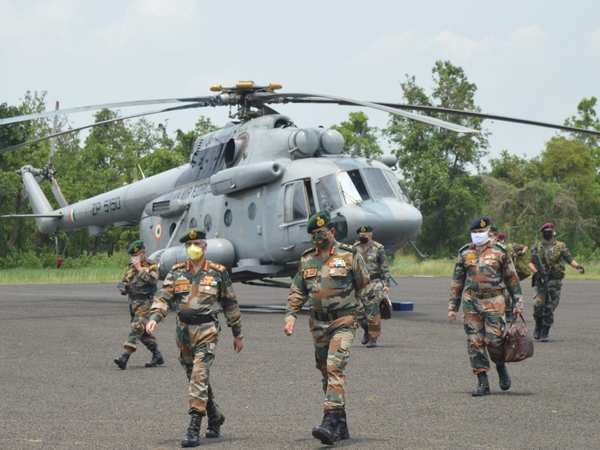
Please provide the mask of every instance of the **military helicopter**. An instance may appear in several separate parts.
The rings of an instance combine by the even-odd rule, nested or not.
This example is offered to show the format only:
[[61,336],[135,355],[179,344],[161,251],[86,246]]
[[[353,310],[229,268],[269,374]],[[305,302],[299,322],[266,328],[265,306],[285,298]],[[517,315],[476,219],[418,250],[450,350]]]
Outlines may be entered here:
[[[409,203],[392,169],[397,159],[389,156],[374,160],[343,155],[344,139],[340,133],[332,129],[299,127],[287,116],[280,114],[269,105],[288,103],[329,103],[371,108],[459,133],[478,133],[474,129],[407,111],[416,110],[478,116],[580,132],[592,131],[482,113],[390,103],[375,103],[328,95],[304,93],[277,93],[281,85],[274,83],[261,86],[251,81],[241,81],[230,87],[214,85],[210,96],[130,101],[78,107],[0,119],[0,125],[100,109],[165,104],[182,104],[124,116],[54,133],[10,147],[0,149],[0,153],[76,131],[127,119],[194,108],[225,106],[230,108],[231,122],[221,129],[199,137],[193,144],[189,162],[181,166],[72,204],[67,204],[61,192],[50,164],[43,171],[26,165],[19,170],[34,214],[7,215],[3,217],[34,217],[39,231],[49,234],[87,228],[90,234],[97,235],[108,225],[129,226],[139,223],[140,237],[145,243],[150,257],[159,263],[160,272],[163,277],[174,263],[185,260],[185,251],[177,240],[188,228],[201,227],[207,232],[207,257],[230,268],[233,281],[275,283],[272,278],[293,275],[301,253],[311,244],[305,227],[309,216],[319,210],[329,210],[334,218],[337,240],[352,241],[357,237],[354,230],[363,224],[371,224],[377,232],[377,237],[390,253],[417,236],[422,222],[420,211]],[[42,178],[50,179],[60,209],[54,209],[40,187]]]

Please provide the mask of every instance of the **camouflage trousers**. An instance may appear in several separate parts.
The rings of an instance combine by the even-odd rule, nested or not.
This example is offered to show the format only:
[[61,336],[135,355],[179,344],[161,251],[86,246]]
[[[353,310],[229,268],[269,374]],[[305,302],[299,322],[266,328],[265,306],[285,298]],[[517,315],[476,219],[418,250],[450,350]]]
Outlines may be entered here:
[[554,312],[559,305],[561,293],[562,283],[562,279],[550,279],[548,283],[546,297],[536,286],[536,294],[534,300],[534,309],[533,316],[537,323],[539,321],[541,326],[552,326],[554,321]]
[[137,342],[141,341],[144,346],[153,353],[157,348],[157,342],[155,337],[146,333],[145,328],[148,321],[150,304],[146,303],[147,304],[133,304],[130,306],[130,310],[132,317],[130,325],[130,331],[126,341],[123,345],[126,351],[135,352],[137,348]]
[[210,369],[214,361],[219,329],[217,324],[213,322],[200,325],[190,325],[184,324],[177,320],[176,331],[176,341],[180,352],[179,361],[184,368],[189,381],[189,410],[205,415],[209,401],[215,401],[209,379]]
[[363,302],[365,315],[367,322],[367,329],[369,338],[376,341],[381,333],[381,320],[380,303],[385,297],[384,289],[385,285],[383,281],[379,279],[375,279],[370,282],[364,292]]
[[316,320],[311,317],[310,322],[310,328],[313,338],[315,349],[316,368],[322,373],[322,385],[325,396],[324,409],[329,410],[345,407],[345,370],[350,357],[350,349],[356,333],[357,325],[355,316],[344,316],[332,322]]
[[463,294],[464,328],[467,337],[467,350],[473,372],[476,374],[489,370],[490,364],[487,352],[487,347],[500,348],[503,344],[506,332],[505,307],[505,297],[503,293],[493,297],[484,299],[475,297],[476,293],[467,291]]

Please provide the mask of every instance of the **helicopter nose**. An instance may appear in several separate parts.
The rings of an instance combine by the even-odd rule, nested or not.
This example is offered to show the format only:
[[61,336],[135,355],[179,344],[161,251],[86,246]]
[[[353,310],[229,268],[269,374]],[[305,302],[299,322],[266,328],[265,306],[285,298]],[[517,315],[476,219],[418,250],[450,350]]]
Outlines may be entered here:
[[358,237],[356,231],[360,226],[369,225],[373,227],[375,240],[381,242],[390,250],[397,248],[406,242],[416,238],[422,225],[422,216],[419,210],[410,204],[396,199],[389,198],[373,201],[368,201],[358,205],[348,205],[340,209],[339,213],[346,219],[348,231],[348,240],[353,240]]

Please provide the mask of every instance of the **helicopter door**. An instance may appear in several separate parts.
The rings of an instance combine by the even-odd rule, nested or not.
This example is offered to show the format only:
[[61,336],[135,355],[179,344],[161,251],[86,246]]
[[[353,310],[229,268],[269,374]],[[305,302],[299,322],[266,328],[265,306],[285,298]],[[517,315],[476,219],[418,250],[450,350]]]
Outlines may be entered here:
[[310,179],[293,181],[285,186],[284,195],[284,223],[283,225],[286,229],[287,245],[283,249],[297,256],[310,246],[310,237],[306,231],[306,226],[309,216],[315,213],[315,206]]

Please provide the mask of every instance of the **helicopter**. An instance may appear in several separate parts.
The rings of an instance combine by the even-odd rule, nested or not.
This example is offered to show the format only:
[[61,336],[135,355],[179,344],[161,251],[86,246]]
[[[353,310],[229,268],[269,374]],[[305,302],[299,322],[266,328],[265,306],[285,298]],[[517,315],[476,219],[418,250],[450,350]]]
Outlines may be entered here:
[[[364,101],[329,95],[305,93],[279,93],[281,84],[258,85],[251,81],[240,81],[232,86],[213,85],[210,89],[215,94],[207,96],[128,101],[62,109],[0,119],[0,125],[100,109],[166,104],[177,105],[102,121],[62,131],[0,149],[1,153],[69,133],[126,119],[195,108],[229,106],[232,121],[222,128],[199,137],[192,145],[189,163],[69,205],[62,194],[50,162],[44,170],[27,165],[20,169],[23,186],[29,198],[33,214],[16,214],[1,216],[6,218],[33,217],[40,232],[49,234],[86,228],[91,235],[99,235],[106,226],[128,226],[139,224],[140,239],[144,241],[150,258],[158,263],[160,276],[164,277],[173,265],[186,259],[185,249],[178,240],[189,228],[201,228],[207,233],[207,258],[224,265],[230,270],[233,281],[254,282],[276,285],[274,278],[292,276],[296,271],[300,255],[311,245],[306,226],[309,216],[321,210],[329,211],[333,220],[337,240],[352,243],[357,237],[355,230],[363,224],[371,225],[388,253],[415,239],[422,225],[422,215],[401,190],[394,168],[397,161],[392,155],[371,159],[344,154],[344,138],[334,129],[299,127],[287,116],[276,111],[270,105],[291,103],[348,105],[371,108],[459,133],[479,133],[474,129],[410,111],[439,112],[515,122],[583,133],[600,134],[594,131],[510,117],[435,107]],[[59,209],[53,208],[38,183],[48,178]]]

